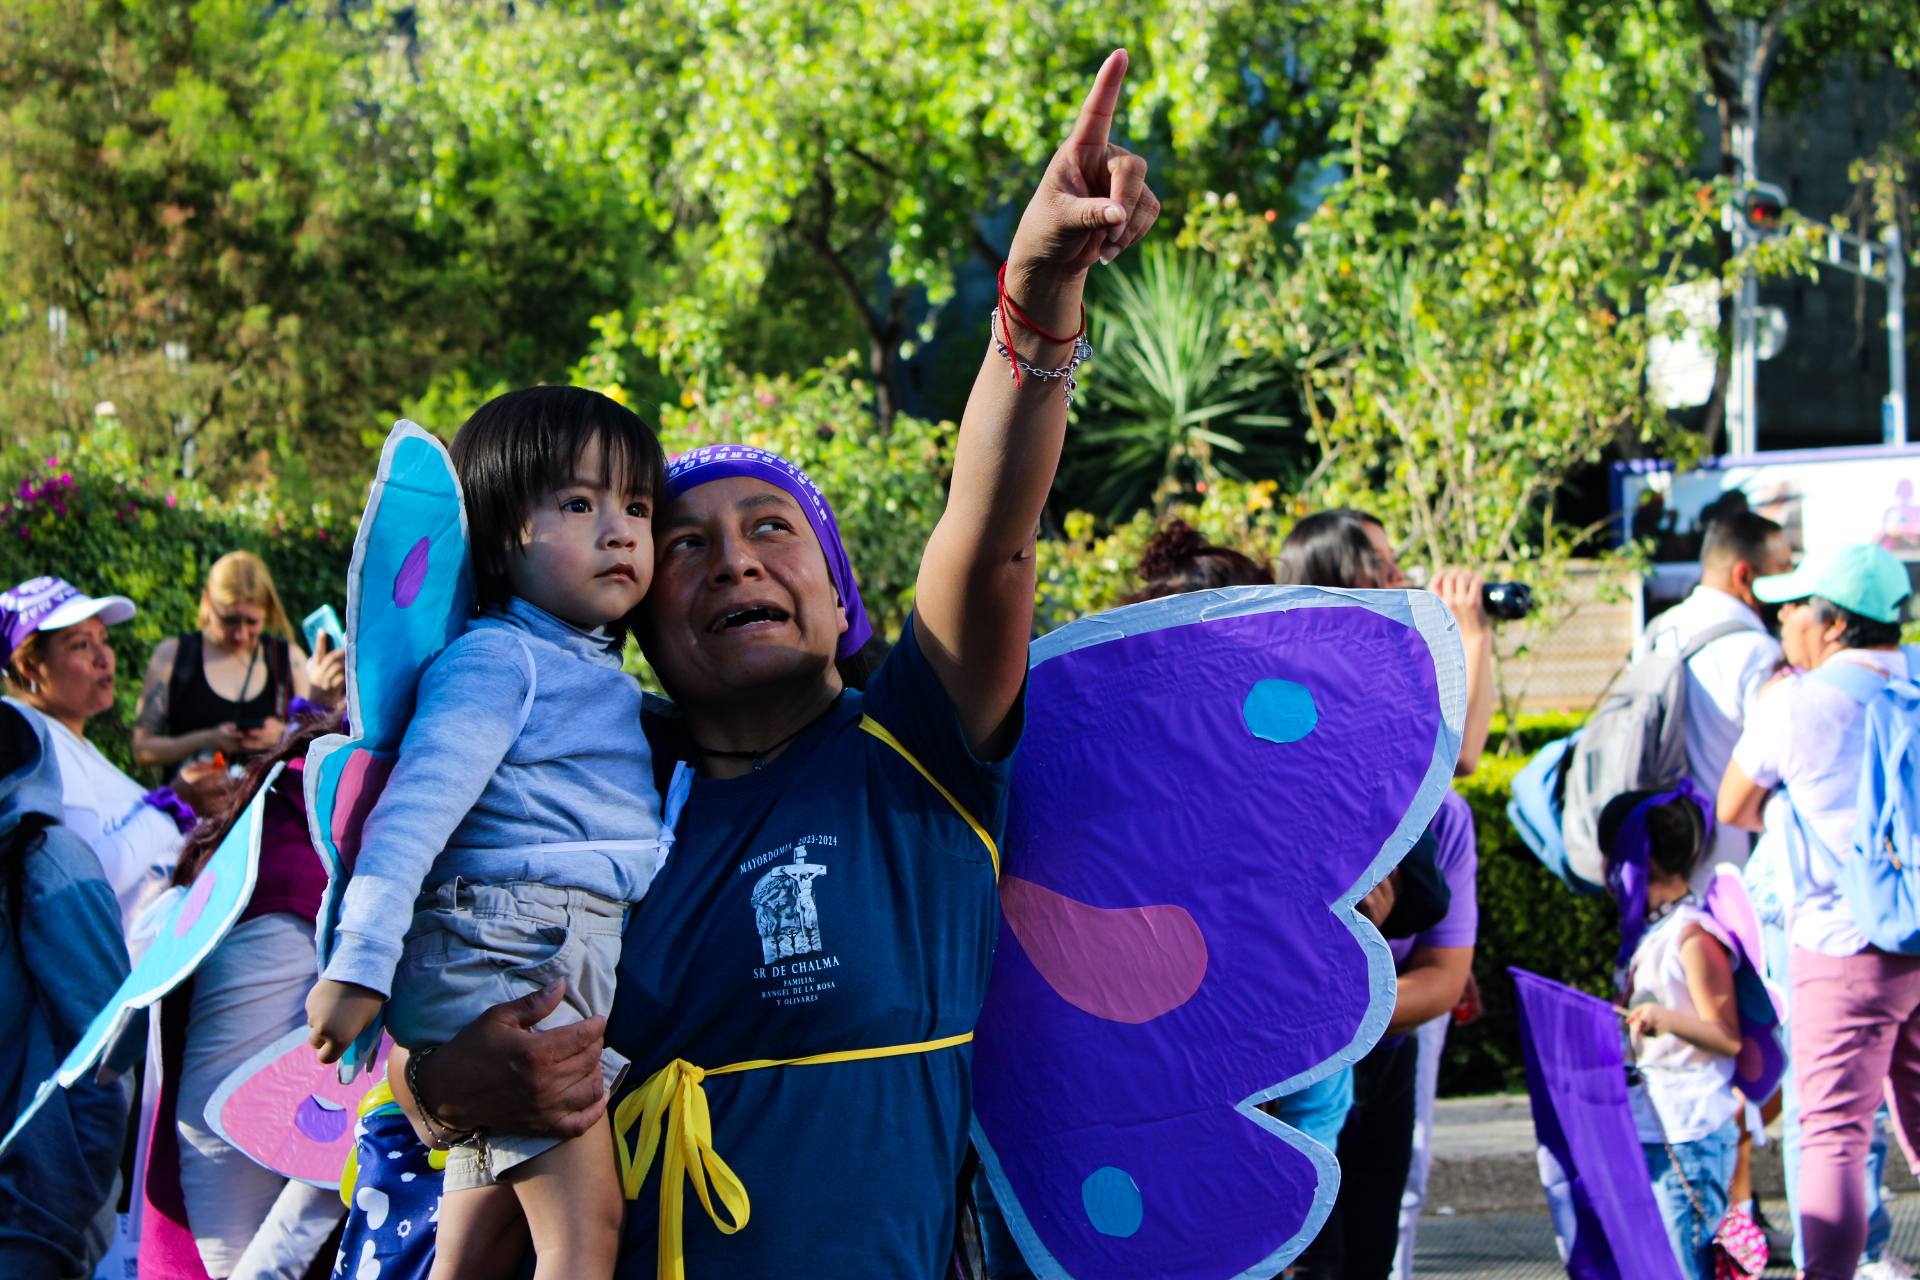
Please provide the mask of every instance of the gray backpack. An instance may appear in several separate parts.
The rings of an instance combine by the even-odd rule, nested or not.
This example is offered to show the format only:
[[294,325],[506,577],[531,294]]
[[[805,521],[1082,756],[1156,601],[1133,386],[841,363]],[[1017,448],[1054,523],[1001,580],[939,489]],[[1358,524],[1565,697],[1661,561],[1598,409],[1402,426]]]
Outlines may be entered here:
[[[1717,639],[1753,628],[1736,621],[1707,629],[1675,655],[1651,653],[1634,663],[1605,695],[1574,742],[1562,776],[1561,834],[1565,844],[1565,870],[1595,886],[1605,886],[1605,860],[1596,831],[1601,811],[1611,799],[1628,791],[1670,788],[1685,772],[1686,662]],[[1702,780],[1710,787],[1717,786],[1718,779]]]

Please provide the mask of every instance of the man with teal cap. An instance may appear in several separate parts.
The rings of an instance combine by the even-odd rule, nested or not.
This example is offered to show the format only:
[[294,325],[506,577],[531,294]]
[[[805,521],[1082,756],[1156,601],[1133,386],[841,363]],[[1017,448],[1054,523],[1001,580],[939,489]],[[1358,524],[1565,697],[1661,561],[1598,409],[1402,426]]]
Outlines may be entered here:
[[1865,743],[1864,705],[1891,679],[1912,679],[1899,637],[1912,587],[1905,566],[1880,546],[1859,543],[1810,560],[1794,572],[1757,579],[1752,589],[1759,600],[1779,603],[1783,648],[1796,670],[1775,682],[1759,699],[1736,746],[1718,797],[1719,820],[1762,831],[1790,870],[1790,1019],[1793,1077],[1800,1113],[1797,1212],[1807,1280],[1853,1280],[1869,1228],[1865,1171],[1875,1114],[1890,1083],[1895,1113],[1910,1143],[1920,1139],[1920,957],[1882,952],[1861,932],[1834,874],[1837,859],[1850,857]]

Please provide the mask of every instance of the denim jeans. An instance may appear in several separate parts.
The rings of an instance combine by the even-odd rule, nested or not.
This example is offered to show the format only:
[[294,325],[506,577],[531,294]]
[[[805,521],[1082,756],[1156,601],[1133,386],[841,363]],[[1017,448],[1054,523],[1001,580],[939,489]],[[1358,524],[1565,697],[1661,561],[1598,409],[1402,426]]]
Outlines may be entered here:
[[1716,1132],[1696,1141],[1666,1144],[1642,1144],[1665,1228],[1686,1280],[1714,1280],[1712,1241],[1728,1207],[1728,1189],[1737,1157],[1738,1129],[1731,1119]]

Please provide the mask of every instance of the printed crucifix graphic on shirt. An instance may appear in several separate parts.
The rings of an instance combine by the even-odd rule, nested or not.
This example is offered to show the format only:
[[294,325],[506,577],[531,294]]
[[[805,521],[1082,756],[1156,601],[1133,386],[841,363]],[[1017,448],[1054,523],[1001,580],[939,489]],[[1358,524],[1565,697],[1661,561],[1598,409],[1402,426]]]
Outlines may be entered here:
[[824,950],[814,895],[814,880],[828,873],[825,866],[808,862],[808,847],[803,843],[794,850],[792,863],[775,866],[762,876],[753,889],[751,899],[765,963]]

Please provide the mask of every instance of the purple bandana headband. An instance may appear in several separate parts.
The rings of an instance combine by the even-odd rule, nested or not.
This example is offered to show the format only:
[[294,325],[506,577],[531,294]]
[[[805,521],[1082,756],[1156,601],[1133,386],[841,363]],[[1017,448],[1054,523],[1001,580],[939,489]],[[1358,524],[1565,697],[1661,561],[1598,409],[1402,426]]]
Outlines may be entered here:
[[845,608],[848,626],[838,641],[837,657],[846,658],[857,652],[873,634],[832,509],[813,481],[788,459],[770,451],[738,443],[698,447],[671,460],[667,472],[667,499],[671,501],[694,487],[722,479],[742,476],[762,480],[790,494],[800,506],[823,551],[832,580]]
[[1649,810],[1685,796],[1700,810],[1704,822],[1703,848],[1710,848],[1715,825],[1714,804],[1684,775],[1675,788],[1652,795],[1635,806],[1621,823],[1606,863],[1606,881],[1620,911],[1621,946],[1616,962],[1616,978],[1623,983],[1629,961],[1644,934],[1650,859],[1650,839],[1646,830]]

